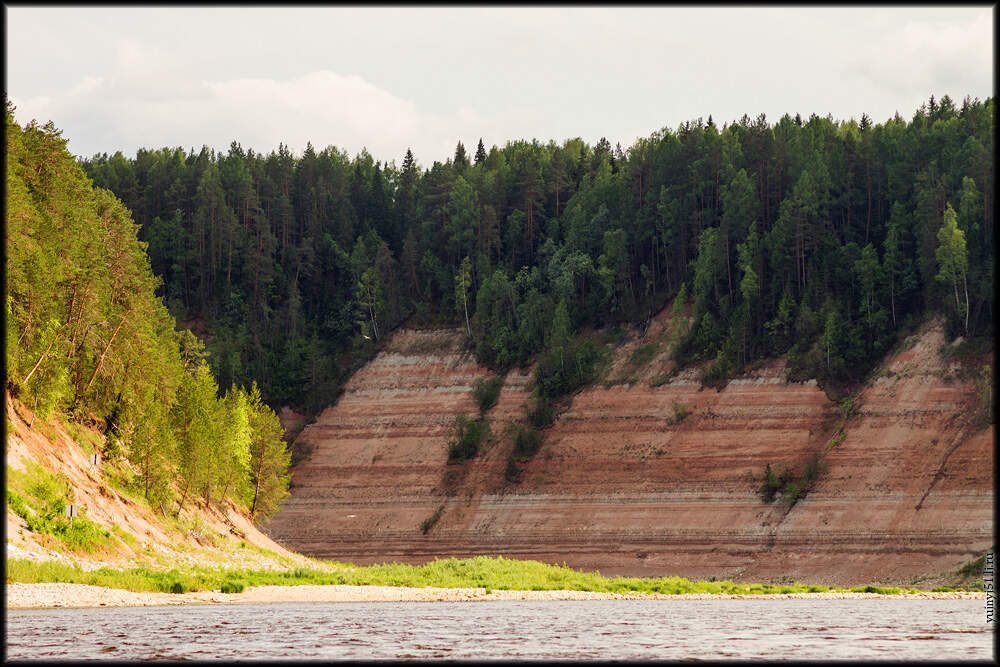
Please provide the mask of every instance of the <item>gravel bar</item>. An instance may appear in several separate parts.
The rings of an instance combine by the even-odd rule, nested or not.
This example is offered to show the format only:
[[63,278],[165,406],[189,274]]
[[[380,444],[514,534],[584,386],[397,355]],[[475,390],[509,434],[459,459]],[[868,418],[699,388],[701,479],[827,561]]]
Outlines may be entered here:
[[218,591],[205,591],[180,594],[139,592],[80,584],[58,583],[8,583],[6,589],[6,609],[149,606],[193,604],[288,602],[359,602],[545,600],[754,599],[768,598],[859,599],[885,597],[919,599],[985,599],[985,592],[975,591],[902,593],[898,595],[880,595],[875,593],[841,592],[746,595],[720,594],[682,594],[676,595],[629,593],[612,593],[565,590],[532,591],[494,590],[488,593],[485,588],[461,588],[334,585],[302,585],[249,587],[243,593],[225,594]]

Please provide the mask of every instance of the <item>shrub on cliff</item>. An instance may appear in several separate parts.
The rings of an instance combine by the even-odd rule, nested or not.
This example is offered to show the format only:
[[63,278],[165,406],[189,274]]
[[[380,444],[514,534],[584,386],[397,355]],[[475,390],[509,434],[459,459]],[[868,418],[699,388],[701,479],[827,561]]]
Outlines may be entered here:
[[545,429],[549,427],[554,423],[555,415],[555,410],[550,400],[544,397],[539,397],[535,401],[532,407],[528,410],[527,417],[529,422],[534,429]]
[[778,480],[773,471],[770,464],[767,464],[764,473],[762,483],[758,490],[758,494],[765,503],[769,503],[773,501],[774,497],[777,492],[779,487]]
[[758,488],[757,493],[765,503],[771,503],[780,492],[788,506],[792,506],[806,495],[812,487],[817,479],[820,471],[820,454],[813,454],[807,462],[802,475],[797,479],[791,469],[786,466],[779,475],[775,475],[770,465],[766,465],[761,484]]
[[497,404],[501,389],[504,383],[504,376],[500,375],[486,377],[477,379],[473,386],[473,395],[479,406],[481,412],[485,412]]
[[455,418],[454,434],[449,446],[448,463],[460,463],[475,457],[478,453],[482,441],[489,436],[489,424],[485,418],[470,421],[464,414],[460,414]]
[[518,428],[515,438],[515,446],[511,457],[517,460],[524,461],[534,456],[540,448],[542,443],[541,433],[532,428]]

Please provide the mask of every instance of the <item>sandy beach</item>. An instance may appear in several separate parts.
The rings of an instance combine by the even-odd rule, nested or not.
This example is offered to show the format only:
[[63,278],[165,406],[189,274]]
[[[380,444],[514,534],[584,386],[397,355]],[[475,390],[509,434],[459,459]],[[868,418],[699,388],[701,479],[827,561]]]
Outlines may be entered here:
[[535,591],[493,590],[488,594],[484,588],[424,588],[377,586],[331,585],[265,586],[247,588],[243,593],[225,594],[218,591],[206,591],[181,594],[138,592],[80,584],[56,583],[27,584],[10,582],[6,587],[6,609],[112,607],[193,604],[295,602],[362,602],[532,600],[611,600],[688,599],[755,599],[768,598],[858,599],[884,597],[918,599],[985,599],[985,592],[926,592],[885,596],[873,593],[837,592],[755,595],[703,594],[672,595],[631,593],[609,593],[565,590]]

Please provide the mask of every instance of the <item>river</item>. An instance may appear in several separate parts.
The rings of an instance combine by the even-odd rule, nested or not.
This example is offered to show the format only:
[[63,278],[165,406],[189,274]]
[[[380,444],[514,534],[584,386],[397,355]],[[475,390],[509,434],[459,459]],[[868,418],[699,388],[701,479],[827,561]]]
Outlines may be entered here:
[[8,610],[7,616],[7,660],[290,659],[360,660],[368,659],[511,660],[771,659],[776,660],[856,659],[875,660],[993,660],[994,634],[986,619],[984,600],[848,599],[720,599],[712,600],[491,601],[485,602],[305,603],[235,604],[105,608]]

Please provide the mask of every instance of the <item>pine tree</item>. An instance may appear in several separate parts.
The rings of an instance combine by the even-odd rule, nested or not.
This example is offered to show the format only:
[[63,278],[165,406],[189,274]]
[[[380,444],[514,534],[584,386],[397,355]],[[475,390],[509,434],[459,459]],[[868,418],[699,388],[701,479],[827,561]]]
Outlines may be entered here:
[[460,173],[466,169],[469,165],[469,161],[463,143],[459,141],[456,147],[453,162],[455,169]]

